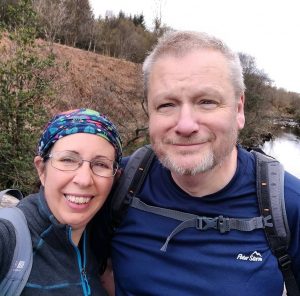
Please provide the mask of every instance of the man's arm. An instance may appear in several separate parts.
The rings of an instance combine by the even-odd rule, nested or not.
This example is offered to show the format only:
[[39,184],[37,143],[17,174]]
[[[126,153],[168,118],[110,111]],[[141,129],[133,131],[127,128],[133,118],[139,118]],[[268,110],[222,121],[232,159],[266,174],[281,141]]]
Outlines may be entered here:
[[107,265],[107,266],[104,272],[101,276],[101,283],[108,293],[109,296],[114,296],[115,294],[114,276],[113,273],[111,260],[109,259],[108,258]]

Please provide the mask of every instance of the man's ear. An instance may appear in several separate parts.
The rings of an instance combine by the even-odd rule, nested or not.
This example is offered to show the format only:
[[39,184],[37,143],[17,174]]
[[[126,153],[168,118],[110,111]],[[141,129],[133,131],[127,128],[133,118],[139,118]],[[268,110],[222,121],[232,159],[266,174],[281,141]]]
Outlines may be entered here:
[[244,127],[245,123],[244,106],[245,100],[245,96],[246,95],[242,94],[239,99],[237,105],[237,125],[239,130],[240,130]]
[[43,157],[37,156],[34,159],[34,164],[36,168],[41,184],[44,186],[45,180],[45,164],[42,158]]

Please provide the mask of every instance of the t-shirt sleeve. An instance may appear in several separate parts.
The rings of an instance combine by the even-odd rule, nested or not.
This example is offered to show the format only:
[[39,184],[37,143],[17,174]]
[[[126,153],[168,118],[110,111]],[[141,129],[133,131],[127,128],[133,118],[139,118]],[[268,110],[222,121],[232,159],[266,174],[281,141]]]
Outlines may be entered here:
[[288,222],[290,231],[290,240],[289,253],[292,259],[292,268],[300,290],[300,179],[293,176],[286,172],[285,177],[285,203],[287,215]]

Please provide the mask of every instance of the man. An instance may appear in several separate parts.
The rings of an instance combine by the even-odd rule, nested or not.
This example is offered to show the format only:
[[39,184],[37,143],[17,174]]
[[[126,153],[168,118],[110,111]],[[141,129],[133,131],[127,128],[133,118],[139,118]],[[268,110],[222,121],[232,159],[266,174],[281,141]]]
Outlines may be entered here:
[[[148,205],[171,209],[206,217],[216,217],[221,215],[225,217],[248,218],[260,216],[256,194],[255,160],[253,155],[237,145],[238,133],[245,125],[244,108],[244,86],[242,70],[238,55],[234,53],[221,41],[206,34],[191,32],[171,32],[162,37],[155,48],[146,59],[143,66],[145,91],[149,115],[149,131],[151,143],[157,158],[154,162],[137,196],[140,200]],[[174,295],[183,296],[187,295],[274,296],[282,295],[283,287],[283,278],[276,259],[272,254],[262,229],[246,232],[234,230],[224,234],[212,228],[201,232],[195,227],[182,228],[177,232],[179,222],[175,219],[169,218],[130,207],[115,235],[112,244],[112,259],[116,288],[116,295]],[[300,180],[286,173],[285,178],[285,195],[289,226],[292,234],[289,252],[293,261],[293,269],[300,286]]]

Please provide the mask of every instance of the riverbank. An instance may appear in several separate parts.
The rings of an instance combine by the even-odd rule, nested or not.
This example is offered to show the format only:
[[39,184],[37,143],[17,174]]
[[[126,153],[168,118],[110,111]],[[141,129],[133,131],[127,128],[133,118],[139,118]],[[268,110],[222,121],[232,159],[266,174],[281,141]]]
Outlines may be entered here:
[[292,118],[276,118],[272,120],[272,123],[277,126],[283,127],[300,128],[300,122]]
[[275,158],[281,162],[286,170],[300,179],[300,165],[299,167],[300,159],[300,127],[285,127],[281,128],[273,139],[269,141],[265,141],[261,147],[264,152],[269,155]]

